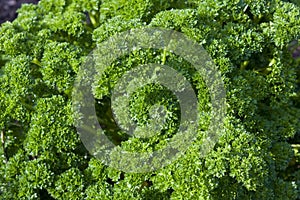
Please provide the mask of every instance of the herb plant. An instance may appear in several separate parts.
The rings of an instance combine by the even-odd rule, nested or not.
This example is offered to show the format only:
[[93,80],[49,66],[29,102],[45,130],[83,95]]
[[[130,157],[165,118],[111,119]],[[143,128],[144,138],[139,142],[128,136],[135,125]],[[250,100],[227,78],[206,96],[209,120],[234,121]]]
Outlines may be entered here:
[[[300,129],[299,124],[300,109],[299,98],[299,60],[292,59],[288,46],[293,39],[299,39],[300,31],[300,9],[298,1],[264,0],[226,0],[222,1],[208,0],[172,0],[168,1],[160,0],[41,0],[38,5],[23,5],[16,20],[2,24],[0,30],[0,130],[1,136],[0,161],[0,199],[244,199],[300,199],[299,189],[300,179],[299,171],[292,169],[295,154],[289,142]],[[80,140],[75,127],[71,96],[75,79],[81,66],[90,52],[111,36],[119,32],[142,27],[161,27],[175,30],[183,33],[203,46],[210,55],[221,73],[226,89],[227,112],[224,121],[224,133],[215,146],[204,158],[199,156],[201,132],[199,129],[199,137],[182,157],[164,168],[148,173],[126,173],[107,166],[89,154]],[[141,124],[146,124],[151,105],[158,103],[165,105],[171,113],[164,129],[164,133],[145,141],[123,135],[113,119],[110,102],[111,98],[108,85],[114,86],[117,80],[128,70],[141,64],[152,63],[166,64],[181,72],[193,86],[199,101],[199,109],[204,111],[205,117],[200,121],[201,129],[205,130],[209,124],[210,100],[205,84],[189,63],[170,52],[150,49],[141,49],[118,59],[109,67],[104,78],[100,79],[94,92],[96,102],[95,106],[99,122],[107,131],[107,135],[115,144],[132,151],[151,151],[161,147],[176,131],[180,114],[176,99],[170,92],[161,86],[149,85],[135,92],[130,101],[131,117]]]

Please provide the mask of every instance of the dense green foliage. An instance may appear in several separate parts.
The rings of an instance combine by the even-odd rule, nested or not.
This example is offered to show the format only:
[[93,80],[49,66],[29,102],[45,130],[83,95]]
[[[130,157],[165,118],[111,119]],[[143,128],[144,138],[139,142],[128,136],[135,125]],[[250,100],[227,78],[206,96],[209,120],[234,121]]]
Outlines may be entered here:
[[[206,0],[197,1],[163,0],[42,0],[38,5],[23,5],[16,20],[2,24],[0,30],[0,130],[1,134],[0,163],[0,199],[179,199],[280,199],[284,200],[300,198],[300,172],[295,170],[299,157],[298,149],[293,150],[289,142],[300,129],[300,117],[299,61],[293,60],[286,44],[300,36],[300,8],[296,1],[264,0],[226,0],[222,1]],[[163,147],[168,138],[175,134],[179,116],[178,106],[171,93],[161,86],[149,85],[136,92],[132,97],[130,106],[131,116],[140,124],[146,124],[150,106],[159,103],[167,105],[169,110],[168,121],[161,134],[144,141],[136,138],[129,138],[120,131],[112,119],[109,86],[113,86],[125,71],[139,65],[151,62],[165,64],[181,72],[193,85],[199,100],[199,109],[206,115],[200,120],[199,137],[182,157],[172,164],[157,171],[141,174],[125,173],[106,166],[90,155],[82,144],[74,126],[71,95],[74,82],[80,66],[88,54],[103,41],[118,32],[145,26],[150,27],[163,27],[179,31],[201,44],[210,54],[222,75],[227,94],[227,111],[224,127],[224,133],[212,151],[204,159],[199,156],[201,130],[205,130],[209,123],[210,100],[207,89],[202,79],[189,63],[170,52],[150,49],[138,50],[115,61],[107,70],[107,76],[99,80],[94,92],[97,102],[96,107],[100,124],[107,128],[107,133],[114,142],[131,151],[149,151]]]

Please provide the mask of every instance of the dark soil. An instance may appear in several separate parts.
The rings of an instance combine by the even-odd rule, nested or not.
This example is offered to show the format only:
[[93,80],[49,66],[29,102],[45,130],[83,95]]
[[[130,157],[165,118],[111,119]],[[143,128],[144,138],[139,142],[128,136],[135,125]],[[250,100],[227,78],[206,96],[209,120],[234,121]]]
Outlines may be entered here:
[[13,21],[17,16],[16,10],[21,7],[21,4],[26,3],[33,3],[37,4],[39,0],[0,0],[0,24],[1,24],[7,21]]

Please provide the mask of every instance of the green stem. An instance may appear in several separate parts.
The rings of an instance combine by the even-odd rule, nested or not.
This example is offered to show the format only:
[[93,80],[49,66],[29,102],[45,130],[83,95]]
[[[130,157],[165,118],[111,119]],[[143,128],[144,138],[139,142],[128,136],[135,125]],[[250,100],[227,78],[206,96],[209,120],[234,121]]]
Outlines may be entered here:
[[300,144],[291,144],[292,147],[296,149],[300,149]]
[[4,156],[5,160],[5,163],[9,162],[8,161],[8,157],[7,152],[5,146],[5,133],[3,129],[1,132],[1,140],[3,151]]
[[33,64],[39,65],[37,66],[41,67],[42,66],[41,62],[35,58],[31,61]]
[[164,50],[162,60],[162,65],[164,65],[166,61],[166,59],[167,49],[165,47]]
[[93,11],[90,13],[89,14],[90,20],[94,28],[98,27],[97,16],[99,16],[98,13],[99,12]]
[[245,61],[241,64],[240,68],[241,70],[245,70],[249,63],[249,61]]

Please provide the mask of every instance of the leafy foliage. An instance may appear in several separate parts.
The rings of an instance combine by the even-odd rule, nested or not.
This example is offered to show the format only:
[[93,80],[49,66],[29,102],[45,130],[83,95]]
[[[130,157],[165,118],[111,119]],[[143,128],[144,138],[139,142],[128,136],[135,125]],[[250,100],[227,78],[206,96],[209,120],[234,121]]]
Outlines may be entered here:
[[[262,0],[233,0],[217,1],[213,0],[167,1],[115,0],[111,1],[85,0],[41,0],[38,5],[23,5],[16,20],[2,24],[0,30],[0,131],[1,135],[0,190],[0,199],[265,199],[299,199],[300,173],[295,168],[299,162],[299,146],[295,146],[294,151],[289,143],[290,139],[300,132],[299,61],[292,59],[287,44],[300,35],[300,9],[298,1]],[[141,64],[158,63],[170,66],[182,73],[193,86],[199,101],[199,111],[203,112],[204,117],[199,121],[200,125],[198,138],[184,155],[170,165],[157,171],[141,174],[125,173],[103,165],[100,161],[90,156],[82,144],[74,126],[71,95],[74,81],[79,69],[89,52],[103,41],[116,33],[138,27],[163,27],[180,31],[204,46],[213,59],[222,75],[227,92],[227,114],[225,120],[224,133],[212,151],[204,158],[200,157],[202,131],[207,129],[210,119],[210,100],[207,88],[201,77],[189,63],[171,52],[151,49],[137,50],[116,60],[107,69],[106,76],[98,81],[94,91],[97,101],[96,108],[100,124],[105,127],[108,135],[115,143],[130,151],[151,151],[164,147],[165,143],[176,133],[180,116],[178,103],[172,93],[161,86],[151,85],[142,88],[132,95],[130,106],[132,119],[143,125],[147,124],[152,106],[158,103],[164,105],[169,112],[167,123],[161,134],[144,140],[127,136],[119,130],[113,119],[110,103],[109,85],[113,87],[121,76],[127,71]]]

